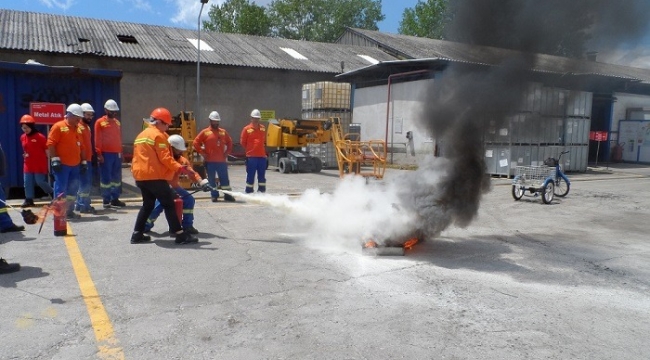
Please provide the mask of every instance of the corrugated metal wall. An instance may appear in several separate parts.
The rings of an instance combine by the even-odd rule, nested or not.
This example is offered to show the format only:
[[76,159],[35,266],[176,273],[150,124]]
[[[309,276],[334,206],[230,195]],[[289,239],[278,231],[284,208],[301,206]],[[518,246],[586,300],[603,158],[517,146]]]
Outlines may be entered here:
[[18,122],[21,116],[29,113],[29,102],[48,102],[69,104],[75,102],[79,103],[88,102],[96,109],[97,115],[101,115],[104,102],[110,98],[120,101],[120,87],[121,71],[91,70],[68,67],[52,67],[37,65],[29,65],[14,63],[0,62],[0,140],[6,153],[8,167],[8,176],[2,180],[3,186],[10,187],[23,187],[23,177],[22,170],[23,166],[22,149],[19,139],[22,132]]
[[510,118],[502,125],[497,127],[494,123],[488,125],[485,131],[485,157],[488,173],[495,175],[512,176],[516,166],[542,166],[544,159],[550,157],[558,158],[560,152],[566,150],[571,152],[562,158],[562,164],[565,171],[585,172],[587,168],[589,133],[591,123],[592,93],[545,87],[541,84],[533,83],[525,95],[521,111]]

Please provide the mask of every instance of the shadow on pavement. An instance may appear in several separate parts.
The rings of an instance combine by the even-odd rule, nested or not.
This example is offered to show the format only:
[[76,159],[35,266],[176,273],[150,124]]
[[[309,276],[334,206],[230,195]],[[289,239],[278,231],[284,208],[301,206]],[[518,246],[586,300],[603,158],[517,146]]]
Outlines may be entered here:
[[49,273],[43,272],[42,268],[36,267],[25,266],[21,266],[20,270],[14,273],[8,274],[4,274],[0,275],[0,287],[11,288],[17,287],[17,283],[29,279],[45,277],[50,275]]
[[156,245],[162,248],[177,250],[187,249],[216,251],[219,248],[213,247],[207,248],[202,246],[208,246],[213,244],[211,242],[203,241],[199,241],[198,243],[182,244],[176,244],[173,238],[170,238],[170,240],[153,240],[152,242]]

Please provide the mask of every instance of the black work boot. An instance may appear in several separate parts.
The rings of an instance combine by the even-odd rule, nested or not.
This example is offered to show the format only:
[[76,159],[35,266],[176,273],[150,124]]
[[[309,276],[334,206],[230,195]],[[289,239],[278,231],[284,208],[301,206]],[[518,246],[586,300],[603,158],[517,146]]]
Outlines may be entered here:
[[131,244],[136,244],[143,243],[151,241],[151,237],[147,235],[143,235],[145,234],[142,232],[135,232],[132,234],[131,241],[130,239]]
[[6,274],[15,272],[20,270],[20,264],[16,263],[9,263],[4,259],[0,258],[0,274]]
[[20,206],[23,208],[34,207],[35,205],[33,199],[25,199],[22,205]]
[[228,194],[224,194],[224,200],[228,202],[235,202],[236,200],[232,195]]
[[126,204],[118,199],[114,199],[110,201],[110,206],[115,207],[125,207],[126,205]]
[[15,232],[24,231],[25,229],[25,227],[21,225],[22,226],[20,226],[13,224],[10,227],[3,229],[0,230],[0,233]]
[[183,231],[185,232],[178,234],[176,234],[175,243],[178,244],[182,244],[197,243],[198,239],[188,232]]
[[199,231],[195,228],[192,226],[190,226],[183,229],[183,231],[194,235],[199,234]]

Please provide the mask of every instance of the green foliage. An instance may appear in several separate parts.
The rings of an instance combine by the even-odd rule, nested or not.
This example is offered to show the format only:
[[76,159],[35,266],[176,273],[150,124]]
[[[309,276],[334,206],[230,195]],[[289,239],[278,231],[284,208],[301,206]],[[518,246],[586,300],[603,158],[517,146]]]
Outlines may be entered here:
[[450,21],[450,16],[448,12],[448,0],[421,0],[412,8],[408,8],[404,10],[398,31],[400,34],[439,39],[443,39],[445,25]]
[[381,0],[275,0],[266,8],[252,3],[248,0],[227,0],[223,5],[211,5],[209,13],[210,20],[203,23],[204,29],[228,33],[235,33],[266,36],[275,36],[289,39],[326,42],[335,42],[344,31],[346,26],[374,30],[378,30],[377,23],[385,18],[381,11]]
[[250,0],[228,0],[221,5],[212,5],[208,13],[210,20],[202,22],[204,29],[226,33],[233,33],[264,36],[269,36],[271,33],[271,23],[265,8],[254,3],[250,3]]

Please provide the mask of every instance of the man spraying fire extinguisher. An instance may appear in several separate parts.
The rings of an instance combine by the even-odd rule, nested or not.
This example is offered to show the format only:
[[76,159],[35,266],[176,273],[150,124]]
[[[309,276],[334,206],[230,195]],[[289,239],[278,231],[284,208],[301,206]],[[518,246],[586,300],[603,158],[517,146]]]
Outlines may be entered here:
[[142,194],[143,204],[138,214],[131,239],[132,244],[144,243],[151,241],[151,237],[144,234],[147,220],[155,207],[156,201],[162,204],[171,233],[175,235],[177,244],[185,244],[198,242],[198,239],[188,232],[184,231],[176,214],[174,199],[174,192],[168,183],[177,171],[183,171],[183,166],[174,160],[169,147],[167,131],[172,122],[171,112],[164,108],[158,108],[153,110],[148,118],[143,119],[149,126],[135,137],[131,170],[136,183]]
[[[195,202],[194,197],[186,190],[179,185],[179,178],[181,174],[181,169],[174,174],[170,184],[182,202],[182,216],[181,224],[184,231],[194,235],[200,233],[193,225],[194,217],[193,213]],[[184,171],[195,183],[199,183],[202,191],[211,191],[212,187],[209,184],[207,179],[202,179],[198,174],[191,166],[189,160],[182,155],[187,149],[183,137],[175,134],[168,137],[168,141],[171,146],[172,153],[175,160],[184,167]],[[145,233],[151,231],[156,220],[163,211],[163,206],[156,200],[156,205],[148,219],[145,228]]]

